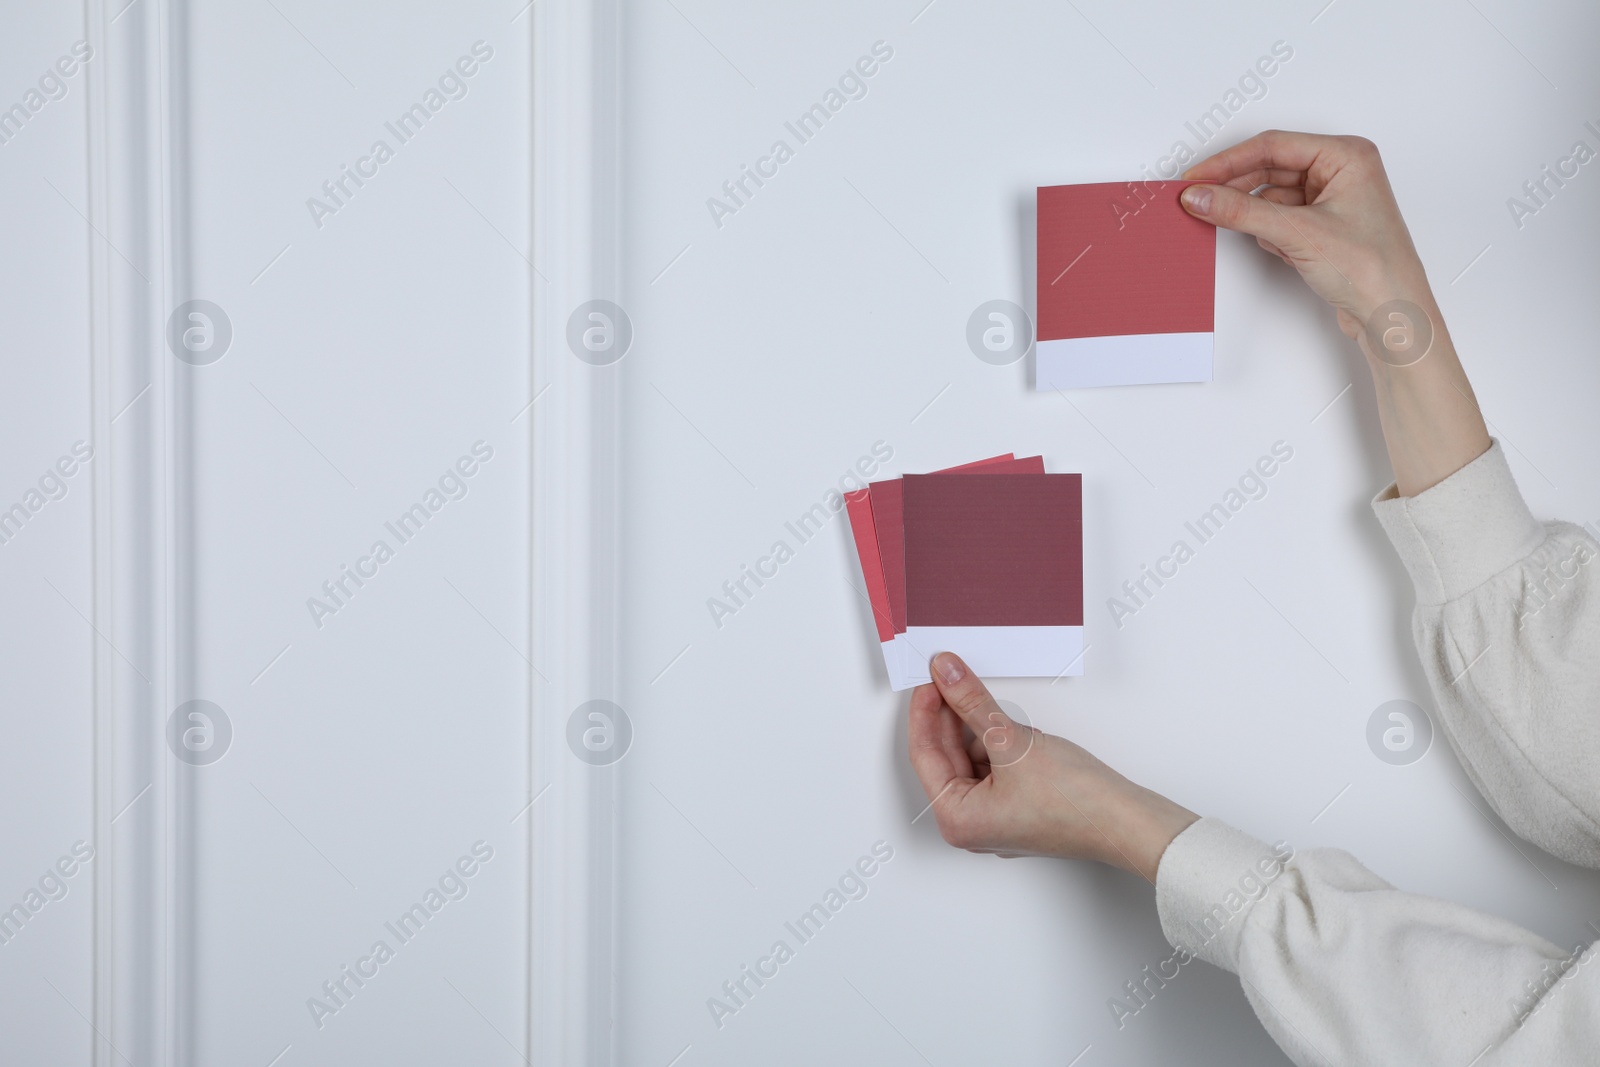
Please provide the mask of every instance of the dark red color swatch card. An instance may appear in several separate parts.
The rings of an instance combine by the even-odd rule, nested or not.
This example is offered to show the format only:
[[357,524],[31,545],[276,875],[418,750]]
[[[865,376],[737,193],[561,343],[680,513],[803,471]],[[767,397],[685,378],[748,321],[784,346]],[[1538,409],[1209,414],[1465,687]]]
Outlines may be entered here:
[[[903,478],[870,483],[872,508],[882,569],[884,573],[893,632],[902,634],[907,628],[906,603],[907,599],[904,557],[904,529],[902,495]],[[992,459],[915,477],[964,477],[996,472],[1019,474],[1044,474],[1043,457],[1036,456],[1020,459]]]
[[[845,494],[845,500],[875,626],[880,642],[892,641],[895,628],[870,489],[859,489]],[[1002,455],[946,469],[938,473],[953,473],[1011,461],[1015,457],[1011,452]],[[891,482],[896,485],[894,522],[898,524],[898,478]],[[897,566],[904,568],[896,554]],[[901,541],[898,535],[894,539],[896,546]]]
[[1081,475],[1074,474],[1013,474],[982,472],[963,475],[908,475],[903,479],[904,563],[907,626],[912,627],[1082,627],[1083,618]]

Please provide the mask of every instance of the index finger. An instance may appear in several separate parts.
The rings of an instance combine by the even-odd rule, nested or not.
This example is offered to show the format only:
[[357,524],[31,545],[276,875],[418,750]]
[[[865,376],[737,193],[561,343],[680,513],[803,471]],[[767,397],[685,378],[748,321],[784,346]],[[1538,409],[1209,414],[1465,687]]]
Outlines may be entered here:
[[1294,171],[1307,171],[1320,155],[1335,146],[1337,139],[1331,136],[1274,130],[1263,132],[1209,157],[1185,171],[1181,178],[1188,180],[1208,180],[1222,182],[1263,169],[1282,169]]

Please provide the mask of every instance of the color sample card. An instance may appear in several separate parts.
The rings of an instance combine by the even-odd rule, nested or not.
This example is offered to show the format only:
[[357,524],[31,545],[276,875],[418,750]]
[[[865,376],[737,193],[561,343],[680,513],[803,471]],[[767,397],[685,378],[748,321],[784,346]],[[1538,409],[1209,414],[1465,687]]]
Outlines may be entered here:
[[[845,499],[875,625],[891,679],[897,679],[904,659],[902,649],[903,639],[897,640],[897,633],[903,635],[905,627],[901,508],[898,478],[871,484],[870,488],[847,493]],[[1013,462],[1013,453],[1006,454],[947,469],[939,473],[955,473]],[[1043,471],[1042,458],[1034,457],[1024,469]],[[876,498],[871,490],[877,488]]]
[[1046,475],[1042,457],[1015,459],[1009,454],[931,474],[881,481],[845,497],[876,629],[892,688],[899,690],[928,682],[930,656],[945,649],[964,656],[978,673],[999,676],[1057,676],[1082,673],[1081,477],[1077,475]]
[[1188,215],[1178,200],[1181,191],[1195,181],[1145,182],[1141,181],[1041,187],[1037,191],[1036,287],[1037,305],[1036,389],[1043,390],[1212,380],[1215,292],[1216,227]]
[[[902,479],[893,479],[871,483],[870,488],[879,555],[885,575],[890,613],[896,634],[906,631],[906,592],[903,547],[904,537]],[[1043,457],[1015,459],[1008,455],[935,472],[941,476],[956,477],[995,472],[1044,474]]]
[[971,476],[909,475],[904,480],[904,552],[907,590],[906,675],[918,684],[928,681],[928,661],[939,650],[955,651],[981,676],[1059,676],[1081,672],[1083,611],[1081,476],[1074,474],[1011,474],[982,472]]

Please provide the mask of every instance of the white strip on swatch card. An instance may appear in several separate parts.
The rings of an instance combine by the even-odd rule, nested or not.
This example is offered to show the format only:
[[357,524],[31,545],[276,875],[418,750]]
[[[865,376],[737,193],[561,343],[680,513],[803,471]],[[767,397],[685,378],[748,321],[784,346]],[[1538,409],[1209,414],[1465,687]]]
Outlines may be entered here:
[[913,662],[914,653],[907,641],[907,635],[903,632],[895,634],[892,641],[884,647],[891,649],[888,655],[890,681],[892,689],[896,691],[914,687],[918,683],[909,680],[912,676],[908,665]]
[[1213,375],[1213,332],[1107,336],[1042,340],[1036,346],[1036,387],[1038,391],[1148,384],[1210,382]]
[[892,685],[898,680],[903,671],[902,665],[904,660],[897,645],[893,640],[880,643],[887,673]]
[[914,628],[920,635],[915,639],[907,632],[896,633],[893,640],[895,661],[890,673],[892,690],[903,690],[931,682],[928,672],[928,663],[938,652],[948,650],[946,646],[925,644],[920,632],[924,628]]
[[979,677],[1040,677],[1079,676],[1083,674],[1083,628],[1079,626],[983,626],[923,627],[911,626],[906,633],[894,636],[904,655],[899,671],[891,670],[892,687],[897,691],[932,682],[929,666],[932,656],[944,650],[958,654]]

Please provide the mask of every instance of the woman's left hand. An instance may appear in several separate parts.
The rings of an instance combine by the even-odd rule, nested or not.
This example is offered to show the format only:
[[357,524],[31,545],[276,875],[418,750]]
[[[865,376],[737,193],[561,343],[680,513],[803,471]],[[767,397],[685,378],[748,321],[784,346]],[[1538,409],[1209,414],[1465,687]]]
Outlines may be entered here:
[[914,690],[910,706],[909,754],[945,841],[969,851],[1012,857],[1028,855],[1098,860],[1154,881],[1162,852],[1175,836],[1199,818],[1195,814],[1120,775],[1078,745],[1014,721],[1000,708],[981,681],[953,653],[941,653],[932,660],[933,683]]

